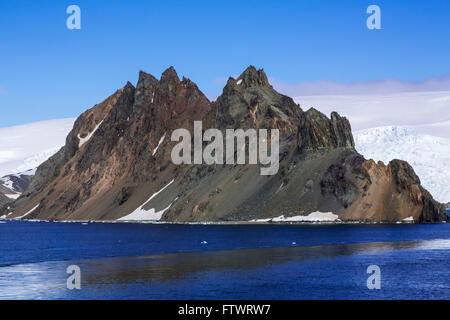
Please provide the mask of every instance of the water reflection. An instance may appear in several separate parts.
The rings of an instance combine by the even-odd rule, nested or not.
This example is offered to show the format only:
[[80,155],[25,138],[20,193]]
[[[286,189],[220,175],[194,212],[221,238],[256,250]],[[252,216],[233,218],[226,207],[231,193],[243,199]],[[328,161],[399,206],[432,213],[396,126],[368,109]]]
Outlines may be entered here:
[[438,240],[395,242],[386,242],[321,246],[310,246],[279,248],[266,248],[205,252],[184,253],[131,257],[110,258],[65,262],[48,262],[24,265],[16,265],[0,268],[0,298],[55,298],[67,296],[66,281],[68,275],[64,272],[68,265],[75,264],[81,267],[83,289],[102,290],[109,286],[126,286],[130,284],[157,284],[173,282],[189,279],[202,279],[205,273],[214,272],[239,273],[246,270],[285,264],[292,262],[301,263],[306,260],[323,259],[331,259],[342,256],[369,254],[377,254],[401,250],[425,250],[450,249],[450,239]]
[[104,259],[100,260],[79,262],[80,267],[87,272],[84,280],[89,286],[104,283],[126,283],[138,281],[171,281],[192,278],[194,274],[212,271],[219,271],[230,270],[235,271],[259,268],[267,265],[282,264],[295,261],[330,258],[338,256],[361,254],[373,254],[398,250],[417,250],[450,249],[450,240],[431,240],[427,241],[397,242],[372,243],[326,246],[315,246],[280,248],[265,248],[238,250],[192,253],[183,253],[147,256]]

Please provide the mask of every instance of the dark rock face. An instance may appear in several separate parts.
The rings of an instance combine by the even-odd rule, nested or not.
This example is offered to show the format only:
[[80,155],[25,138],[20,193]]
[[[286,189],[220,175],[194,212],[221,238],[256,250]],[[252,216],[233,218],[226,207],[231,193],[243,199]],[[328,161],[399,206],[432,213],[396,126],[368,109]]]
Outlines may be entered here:
[[0,207],[5,205],[10,202],[12,202],[12,200],[2,193],[0,191]]
[[[420,181],[408,163],[396,160],[386,165],[365,159],[355,151],[351,128],[347,119],[334,112],[329,118],[313,108],[305,112],[290,98],[275,91],[269,83],[263,70],[249,67],[236,79],[230,78],[217,101],[211,103],[191,80],[184,78],[180,80],[174,68],[170,66],[159,79],[141,71],[135,88],[130,82],[101,103],[86,111],[78,118],[60,151],[39,167],[31,183],[19,199],[0,210],[0,216],[11,211],[11,219],[21,215],[38,206],[27,218],[54,220],[115,220],[128,215],[138,208],[160,212],[162,221],[244,221],[285,216],[307,215],[317,211],[338,213],[340,220],[397,221],[412,217],[417,222],[435,222],[445,220],[445,208],[434,200],[429,193],[420,186]],[[209,128],[228,129],[280,129],[279,170],[274,176],[260,176],[261,165],[173,165],[170,152],[175,144],[170,138],[175,129],[184,128],[193,133],[193,123],[201,119],[204,131]]]
[[429,192],[421,187],[421,190],[423,195],[421,200],[423,205],[423,208],[418,220],[419,223],[434,223],[444,221],[450,221],[450,217],[446,213],[446,209],[444,205],[437,202],[433,198]]
[[355,145],[351,129],[350,123],[347,118],[341,116],[336,112],[331,112],[331,120],[336,139],[336,146],[346,148],[354,148]]
[[345,117],[341,117],[338,113],[333,112],[330,119],[320,112],[313,108],[312,108],[302,114],[300,118],[298,140],[298,145],[301,151],[308,151],[309,150],[316,151],[320,149],[345,148],[354,148],[354,142],[349,121]]
[[394,160],[390,162],[390,168],[396,184],[398,192],[408,193],[411,202],[415,203],[422,206],[422,210],[419,218],[419,222],[433,222],[446,221],[445,206],[434,200],[430,193],[421,186],[419,177],[415,173],[412,167],[407,162],[400,160]]
[[353,157],[344,158],[338,163],[333,164],[328,168],[320,182],[321,192],[324,197],[328,197],[335,198],[339,204],[345,208],[347,208],[355,201],[358,196],[358,187],[354,184],[353,179],[346,176],[347,170],[351,170],[355,167],[350,162],[357,163],[363,158],[357,155]]

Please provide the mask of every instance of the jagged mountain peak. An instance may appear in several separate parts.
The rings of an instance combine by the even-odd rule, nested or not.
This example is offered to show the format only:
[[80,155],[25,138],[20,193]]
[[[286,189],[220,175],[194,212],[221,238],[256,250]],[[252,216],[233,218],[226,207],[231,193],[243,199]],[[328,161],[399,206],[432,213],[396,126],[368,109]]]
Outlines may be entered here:
[[195,82],[188,78],[184,76],[182,76],[181,84],[185,87],[194,86],[197,88],[198,88]]
[[172,66],[171,66],[168,68],[162,73],[160,81],[162,83],[172,83],[176,84],[180,82],[179,76],[178,75],[174,67]]
[[277,92],[269,83],[266,75],[262,68],[258,70],[253,66],[249,66],[236,80],[230,77],[222,93],[214,103],[215,115],[215,123],[218,128],[264,128],[268,129],[272,128],[280,129],[282,135],[296,133],[299,117],[302,111],[300,107],[292,99]]
[[337,112],[333,111],[331,114],[331,120],[334,121],[338,121],[345,118],[345,119],[347,118],[342,116]]
[[137,86],[136,85],[137,89],[138,89],[142,87],[147,87],[152,84],[154,85],[155,84],[159,82],[157,78],[152,75],[141,70],[139,72],[139,76]]
[[269,86],[269,82],[267,76],[264,71],[263,69],[257,69],[253,66],[251,65],[236,79],[236,83],[239,85],[243,85],[244,87],[261,86]]
[[312,107],[307,110],[306,110],[302,116],[305,118],[308,118],[316,120],[327,119],[328,119],[326,115],[315,108],[313,107]]
[[124,90],[131,89],[135,89],[134,85],[129,81],[128,80],[125,86],[124,85]]
[[139,77],[138,82],[136,86],[135,101],[133,109],[134,109],[134,112],[141,110],[144,105],[153,103],[154,99],[155,89],[159,82],[154,76],[143,71],[139,71]]

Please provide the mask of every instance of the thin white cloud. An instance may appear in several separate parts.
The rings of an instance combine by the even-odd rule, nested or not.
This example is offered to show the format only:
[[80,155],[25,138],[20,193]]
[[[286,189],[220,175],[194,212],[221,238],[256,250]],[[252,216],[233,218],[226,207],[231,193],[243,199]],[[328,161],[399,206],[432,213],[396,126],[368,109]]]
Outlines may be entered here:
[[372,81],[345,83],[323,80],[312,82],[305,81],[295,84],[290,84],[271,79],[270,81],[277,90],[289,96],[327,95],[353,95],[376,94],[385,94],[405,92],[434,91],[445,91],[450,90],[450,73],[445,75],[437,77],[431,77],[418,81],[406,81],[390,78],[376,81]]
[[272,79],[271,82],[276,90],[294,98],[296,102],[300,104],[303,110],[313,107],[328,115],[328,117],[333,110],[349,118],[353,129],[358,130],[389,125],[414,126],[419,132],[439,136],[450,138],[450,78],[450,73],[444,76],[428,78],[418,82],[389,79],[376,81],[353,83],[342,83],[329,81],[303,82],[294,85],[282,83]]
[[413,126],[420,128],[420,132],[450,138],[450,126],[446,125],[450,122],[450,91],[429,91],[427,92],[413,92],[395,93],[382,95],[378,94],[352,95],[333,95],[301,96],[293,97],[296,102],[299,103],[303,110],[313,107],[329,116],[332,111],[336,111],[340,114],[346,116],[350,121],[351,125],[354,130],[358,130],[382,126],[396,125],[405,126]]

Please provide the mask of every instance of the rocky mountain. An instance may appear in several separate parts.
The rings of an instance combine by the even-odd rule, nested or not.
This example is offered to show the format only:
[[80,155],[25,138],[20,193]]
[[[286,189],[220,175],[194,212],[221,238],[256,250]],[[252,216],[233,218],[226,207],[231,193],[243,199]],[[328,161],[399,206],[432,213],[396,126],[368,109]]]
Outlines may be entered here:
[[444,203],[450,201],[450,169],[450,139],[418,133],[414,127],[386,126],[356,131],[354,134],[357,151],[366,157],[386,163],[394,159],[402,159],[410,163],[420,178],[422,184],[433,196],[437,200]]
[[[135,88],[130,82],[101,103],[88,110],[79,117],[67,137],[64,147],[39,167],[30,185],[17,200],[1,209],[0,215],[9,218],[60,220],[154,220],[179,222],[272,220],[312,218],[324,213],[328,217],[337,217],[341,220],[387,221],[412,220],[419,222],[434,222],[447,220],[444,206],[436,201],[421,185],[419,179],[410,165],[402,160],[393,160],[387,165],[364,159],[355,149],[350,124],[346,118],[334,112],[329,118],[315,109],[303,110],[290,98],[275,91],[268,81],[264,71],[249,67],[237,79],[229,78],[221,96],[211,103],[190,79],[180,79],[172,67],[163,72],[159,80],[141,71]],[[275,175],[261,175],[259,164],[189,164],[175,165],[171,159],[171,151],[178,141],[171,141],[172,131],[185,127],[194,137],[194,121],[202,121],[203,131],[214,127],[224,132],[228,129],[280,129],[279,168]]]

